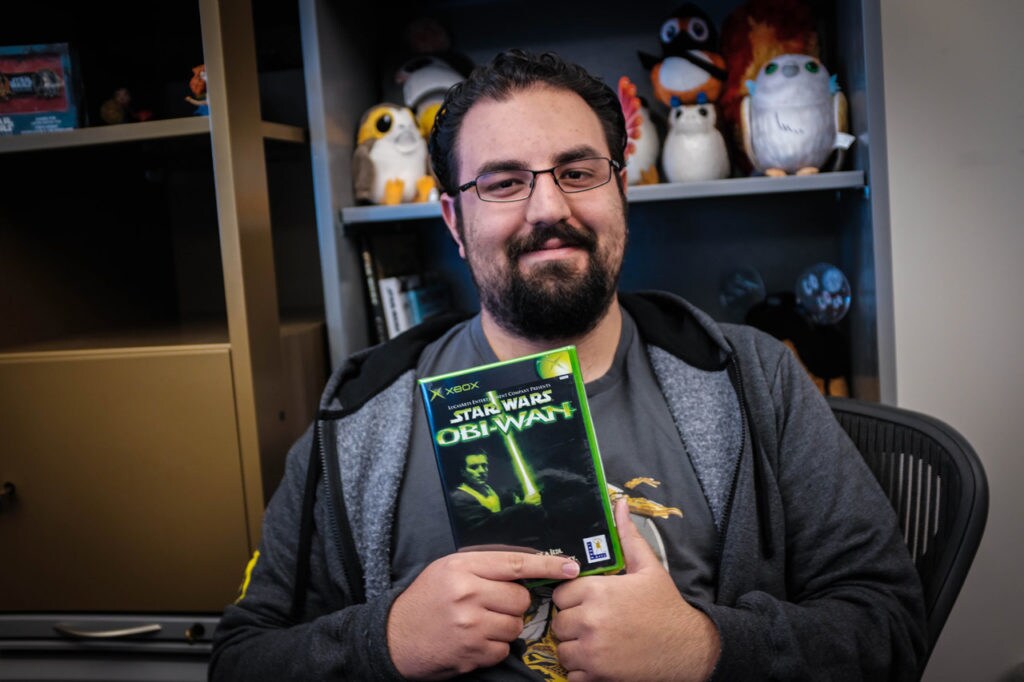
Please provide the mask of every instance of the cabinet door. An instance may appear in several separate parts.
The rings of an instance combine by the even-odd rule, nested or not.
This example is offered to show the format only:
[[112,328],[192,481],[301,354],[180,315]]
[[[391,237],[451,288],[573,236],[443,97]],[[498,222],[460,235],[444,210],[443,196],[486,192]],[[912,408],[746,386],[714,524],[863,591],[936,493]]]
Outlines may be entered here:
[[223,345],[157,349],[14,354],[0,357],[0,483],[8,481],[16,485],[16,498],[0,511],[0,611],[92,610],[107,611],[219,611],[234,598],[249,553],[229,350]]

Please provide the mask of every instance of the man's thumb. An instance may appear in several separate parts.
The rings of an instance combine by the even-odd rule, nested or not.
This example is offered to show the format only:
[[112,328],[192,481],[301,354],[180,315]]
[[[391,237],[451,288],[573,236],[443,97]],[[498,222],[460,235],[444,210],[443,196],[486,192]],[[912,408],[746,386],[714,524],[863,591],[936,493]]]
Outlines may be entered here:
[[627,573],[636,573],[651,565],[660,565],[656,556],[631,519],[627,500],[625,496],[616,501],[615,518],[626,567]]

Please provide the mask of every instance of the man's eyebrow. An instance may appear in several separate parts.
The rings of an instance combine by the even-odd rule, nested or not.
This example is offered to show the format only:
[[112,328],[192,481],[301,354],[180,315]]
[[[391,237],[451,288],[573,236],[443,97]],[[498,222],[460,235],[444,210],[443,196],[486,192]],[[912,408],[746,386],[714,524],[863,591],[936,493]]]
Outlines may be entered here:
[[586,158],[605,156],[591,145],[580,145],[559,153],[554,159],[555,164],[558,165]]
[[[553,160],[553,165],[559,165],[581,159],[602,156],[601,152],[589,145],[580,145],[558,153]],[[530,170],[529,166],[522,161],[511,159],[497,159],[483,163],[476,171],[477,176],[491,172],[511,170]]]
[[514,170],[527,170],[527,165],[520,161],[509,159],[499,159],[486,162],[479,167],[476,172],[477,176],[487,173],[499,171]]

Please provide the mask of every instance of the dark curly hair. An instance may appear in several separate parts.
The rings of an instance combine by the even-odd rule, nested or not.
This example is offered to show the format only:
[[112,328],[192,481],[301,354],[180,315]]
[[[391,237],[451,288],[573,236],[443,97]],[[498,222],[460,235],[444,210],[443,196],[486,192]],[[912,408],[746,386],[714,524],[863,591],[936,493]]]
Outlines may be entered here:
[[477,101],[483,98],[499,101],[507,100],[514,93],[536,85],[543,85],[576,93],[587,103],[597,116],[602,126],[613,160],[623,165],[627,137],[624,118],[617,95],[610,87],[578,65],[567,62],[554,53],[532,54],[516,48],[498,54],[489,64],[476,67],[467,79],[455,85],[448,91],[436,117],[429,141],[429,149],[433,170],[443,191],[454,197],[457,193],[459,170],[456,155],[456,143],[464,116]]

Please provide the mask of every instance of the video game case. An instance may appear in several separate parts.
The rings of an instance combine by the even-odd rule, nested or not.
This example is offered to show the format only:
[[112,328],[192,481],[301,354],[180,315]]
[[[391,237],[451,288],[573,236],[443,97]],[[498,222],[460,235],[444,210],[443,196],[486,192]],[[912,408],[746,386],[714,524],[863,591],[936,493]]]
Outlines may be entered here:
[[566,556],[580,564],[580,576],[617,571],[623,567],[622,553],[575,347],[568,346],[541,353],[419,380],[455,544],[458,550],[496,549]]

